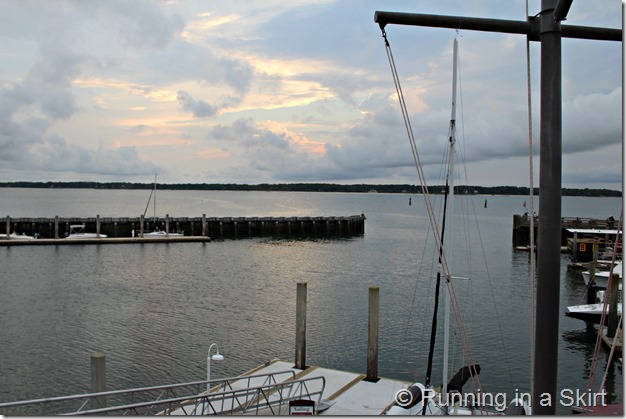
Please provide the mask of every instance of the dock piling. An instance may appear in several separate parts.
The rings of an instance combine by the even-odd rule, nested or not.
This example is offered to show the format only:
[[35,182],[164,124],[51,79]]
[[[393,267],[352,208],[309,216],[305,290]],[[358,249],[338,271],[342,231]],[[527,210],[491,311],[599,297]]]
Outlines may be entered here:
[[618,303],[618,299],[619,275],[614,273],[610,279],[608,284],[609,296],[609,307],[607,323],[607,337],[612,338],[616,337],[618,318],[617,307]]
[[9,238],[10,234],[10,216],[7,216],[6,219],[6,233],[7,239]]
[[296,315],[296,334],[295,357],[295,364],[294,368],[301,369],[306,369],[306,316],[307,294],[307,282],[299,282],[297,286]]
[[367,375],[364,381],[375,382],[379,381],[378,374],[378,343],[379,321],[379,297],[380,290],[378,286],[369,286],[369,293],[368,316],[368,340],[367,363]]
[[[91,354],[91,393],[106,392],[106,355],[100,352],[95,352]],[[106,396],[99,396],[91,399],[91,408],[96,409],[106,407]]]

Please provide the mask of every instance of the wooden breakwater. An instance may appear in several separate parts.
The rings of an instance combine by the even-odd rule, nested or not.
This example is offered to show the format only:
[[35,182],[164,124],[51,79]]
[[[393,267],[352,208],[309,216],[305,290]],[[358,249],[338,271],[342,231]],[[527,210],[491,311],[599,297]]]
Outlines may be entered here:
[[0,228],[0,240],[13,233],[22,234],[50,239],[61,239],[70,233],[70,225],[85,224],[85,231],[107,235],[108,238],[137,237],[143,232],[158,230],[170,233],[182,233],[186,236],[199,236],[219,239],[246,238],[264,236],[288,237],[293,236],[312,236],[316,237],[333,236],[356,236],[364,233],[365,215],[305,217],[208,217],[204,214],[200,217],[172,217],[168,216],[152,218],[136,217],[111,217],[65,218],[56,216],[52,218],[13,218],[8,215],[4,221],[4,229]]
[[[567,231],[569,229],[579,228],[580,229],[613,229],[617,227],[617,221],[611,217],[607,219],[584,218],[578,217],[561,217],[561,246],[567,246],[567,239],[573,237],[573,234]],[[513,226],[512,241],[514,247],[521,246],[528,246],[530,243],[530,218],[528,214],[521,215],[517,214],[513,216]],[[534,228],[535,240],[537,240],[539,217],[534,217]]]

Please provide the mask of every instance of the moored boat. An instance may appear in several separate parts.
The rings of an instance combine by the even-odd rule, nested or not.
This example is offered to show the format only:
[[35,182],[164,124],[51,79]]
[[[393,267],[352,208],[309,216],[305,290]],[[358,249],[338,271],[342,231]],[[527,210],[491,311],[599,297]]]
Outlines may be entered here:
[[160,230],[156,230],[151,232],[143,234],[143,238],[152,238],[173,237],[179,237],[184,236],[184,233],[171,233],[164,231]]
[[87,239],[106,238],[108,235],[96,233],[85,232],[85,224],[76,224],[74,225],[70,225],[70,233],[65,237],[68,239]]
[[26,233],[18,234],[14,232],[7,236],[6,237],[10,240],[34,240],[39,238],[37,234],[33,236],[28,235],[24,234]]
[[[610,270],[595,271],[594,280],[596,287],[605,288],[607,287],[609,276],[611,272]],[[622,261],[618,261],[613,268],[613,274],[619,275],[618,276],[620,283],[622,279]],[[583,271],[582,275],[586,285],[590,285],[589,284],[591,277],[590,271]]]

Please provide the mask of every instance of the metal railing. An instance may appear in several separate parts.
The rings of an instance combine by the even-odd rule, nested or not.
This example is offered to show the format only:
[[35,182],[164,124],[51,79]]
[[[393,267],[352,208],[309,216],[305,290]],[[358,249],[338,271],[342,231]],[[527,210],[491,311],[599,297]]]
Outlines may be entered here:
[[[289,401],[299,399],[315,400],[318,407],[325,387],[325,377],[319,377],[296,380],[294,370],[280,372],[187,383],[122,390],[4,403],[0,403],[0,414],[8,415],[39,414],[47,415],[52,414],[79,415],[113,413],[123,415],[198,415],[217,414],[221,415],[236,414],[260,414],[267,415],[287,413]],[[206,391],[207,384],[212,384],[210,393]]]

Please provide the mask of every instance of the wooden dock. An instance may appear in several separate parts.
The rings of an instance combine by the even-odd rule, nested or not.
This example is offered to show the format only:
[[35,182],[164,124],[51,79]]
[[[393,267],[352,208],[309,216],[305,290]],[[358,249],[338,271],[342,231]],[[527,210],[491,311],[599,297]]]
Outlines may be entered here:
[[[615,234],[620,233],[616,230],[617,224],[612,216],[607,219],[598,219],[574,217],[562,217],[561,222],[561,253],[569,253],[571,258],[574,263],[591,261],[594,257],[594,251],[598,258],[603,258],[613,251],[613,247]],[[513,215],[513,224],[512,239],[514,249],[518,251],[530,251],[530,236],[531,228],[529,214]],[[534,225],[535,238],[537,238],[539,220],[535,218]],[[617,245],[617,255],[621,256],[622,252],[621,245]],[[536,250],[536,243],[534,249]]]

